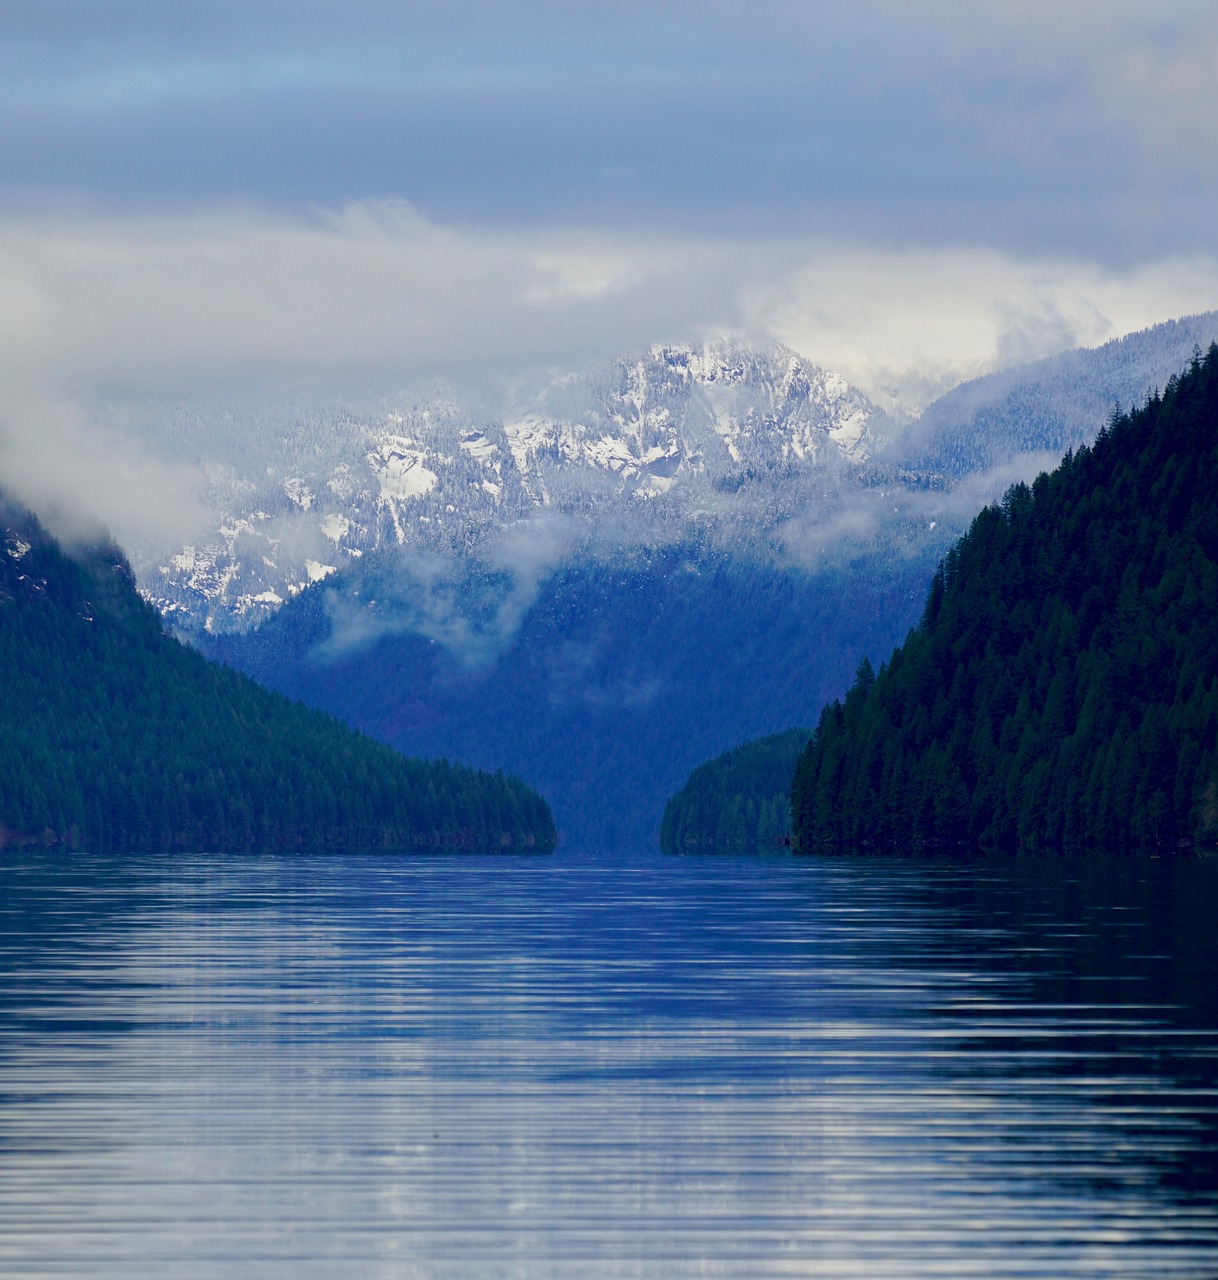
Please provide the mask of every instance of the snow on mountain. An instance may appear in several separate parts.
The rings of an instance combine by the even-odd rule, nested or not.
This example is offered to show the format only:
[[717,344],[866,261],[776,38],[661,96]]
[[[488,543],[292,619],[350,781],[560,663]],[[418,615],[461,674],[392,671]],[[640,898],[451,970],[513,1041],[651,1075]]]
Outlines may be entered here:
[[230,630],[252,626],[298,592],[372,550],[397,545],[440,554],[464,551],[541,509],[581,518],[596,510],[674,537],[691,517],[731,507],[736,520],[772,523],[775,479],[865,463],[886,420],[864,396],[836,375],[779,346],[756,348],[722,337],[700,347],[662,346],[588,370],[540,379],[516,388],[501,416],[482,415],[440,388],[369,411],[275,409],[240,430],[239,415],[182,411],[168,433],[181,450],[207,460],[210,486],[203,498],[217,514],[212,534],[200,543],[173,549],[137,549],[136,564],[143,590],[164,614],[189,629]]
[[954,479],[1006,467],[1012,479],[1019,478],[1011,466],[1026,457],[1034,469],[1093,438],[1114,407],[1123,410],[1142,405],[1150,393],[1183,370],[1195,351],[1201,351],[1218,338],[1218,310],[1168,321],[1091,348],[1075,349],[961,384],[931,404],[919,418],[886,442],[885,460]]
[[504,425],[515,461],[523,474],[534,474],[541,458],[606,471],[633,482],[638,497],[666,491],[682,473],[725,475],[750,462],[817,462],[828,448],[859,461],[865,458],[872,438],[867,424],[877,414],[872,404],[837,375],[809,364],[783,347],[755,350],[721,339],[698,349],[666,346],[579,377],[556,380],[507,412]]

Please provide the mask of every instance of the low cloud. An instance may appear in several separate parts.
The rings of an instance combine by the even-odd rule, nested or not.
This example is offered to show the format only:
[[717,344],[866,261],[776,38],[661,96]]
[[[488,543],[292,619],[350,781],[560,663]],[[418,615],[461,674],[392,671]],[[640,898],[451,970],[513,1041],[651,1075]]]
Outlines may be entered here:
[[14,379],[0,379],[0,394],[6,398],[0,408],[0,489],[33,509],[54,533],[64,539],[89,541],[111,533],[125,546],[136,537],[168,545],[180,544],[205,531],[215,517],[198,495],[205,479],[198,468],[154,456],[139,442],[127,440],[96,425],[81,404],[38,392],[21,392]]
[[781,282],[761,284],[746,294],[746,305],[756,324],[847,377],[900,418],[916,415],[928,402],[962,381],[1078,346],[1093,346],[1166,319],[1212,309],[1218,300],[1218,259],[1161,262],[1129,270],[1111,270],[1081,261],[1026,261],[990,250],[880,251],[854,246],[809,246]]
[[424,376],[501,374],[538,363],[566,365],[636,342],[645,315],[648,329],[684,336],[694,325],[730,319],[715,308],[731,301],[737,268],[721,246],[616,242],[572,234],[518,236],[440,226],[399,202],[380,202],[292,219],[247,210],[194,217],[9,221],[4,227],[0,269],[11,305],[2,319],[8,350],[63,393],[119,397],[344,386],[398,386]]
[[1087,264],[1020,260],[992,251],[885,251],[821,240],[678,239],[573,231],[507,232],[441,224],[401,202],[364,202],[302,217],[245,208],[179,215],[125,217],[88,214],[0,219],[0,479],[30,501],[99,516],[123,539],[188,542],[207,517],[202,501],[207,441],[187,460],[167,447],[148,402],[228,401],[237,413],[268,399],[356,393],[369,398],[428,379],[446,380],[470,399],[492,407],[522,371],[567,369],[659,341],[695,340],[726,327],[757,339],[784,341],[812,360],[838,370],[884,403],[911,411],[959,379],[1073,343],[1093,343],[1165,318],[1209,307],[1218,296],[1218,267],[1212,259],[1175,261],[1118,273]]
[[330,627],[328,637],[313,651],[316,660],[328,662],[368,648],[384,637],[410,632],[441,645],[469,676],[487,672],[513,641],[549,575],[579,548],[570,522],[541,511],[535,517],[494,532],[473,555],[442,554],[411,547],[381,552],[367,565],[348,570],[356,589],[339,592],[322,588]]
[[815,570],[833,562],[838,556],[868,549],[880,525],[877,513],[877,497],[869,492],[852,495],[851,504],[828,512],[816,511],[787,522],[779,531],[778,542],[790,562],[802,568]]

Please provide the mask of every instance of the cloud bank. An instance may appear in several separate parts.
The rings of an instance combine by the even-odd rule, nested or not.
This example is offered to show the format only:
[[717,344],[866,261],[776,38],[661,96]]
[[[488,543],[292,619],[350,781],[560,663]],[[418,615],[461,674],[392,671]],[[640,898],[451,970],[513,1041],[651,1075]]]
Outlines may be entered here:
[[494,401],[503,380],[537,367],[564,368],[660,341],[695,340],[720,327],[778,339],[849,377],[890,408],[907,413],[962,377],[1218,304],[1212,213],[1218,206],[1218,9],[1208,0],[995,0],[982,6],[955,0],[783,0],[743,7],[731,0],[477,3],[412,0],[214,0],[204,7],[137,0],[53,0],[5,8],[0,29],[0,476],[38,502],[90,503],[121,535],[180,534],[199,518],[197,473],[124,428],[124,406],[143,399],[230,399],[240,412],[262,396],[376,392],[422,379],[449,379]]
[[186,538],[198,517],[198,473],[180,457],[168,459],[155,435],[124,435],[125,406],[152,399],[229,399],[238,405],[269,397],[347,392],[369,396],[440,378],[491,404],[522,371],[566,368],[661,341],[696,340],[724,328],[783,342],[851,379],[885,404],[914,407],[963,377],[1081,343],[1093,343],[1171,316],[1206,309],[1218,295],[1218,261],[1202,256],[1119,270],[1055,260],[1024,260],[993,250],[893,250],[819,239],[670,238],[587,231],[497,231],[438,223],[403,202],[380,201],[294,216],[238,207],[212,214],[8,216],[0,224],[0,473],[31,500],[90,507],[123,537],[148,533]]

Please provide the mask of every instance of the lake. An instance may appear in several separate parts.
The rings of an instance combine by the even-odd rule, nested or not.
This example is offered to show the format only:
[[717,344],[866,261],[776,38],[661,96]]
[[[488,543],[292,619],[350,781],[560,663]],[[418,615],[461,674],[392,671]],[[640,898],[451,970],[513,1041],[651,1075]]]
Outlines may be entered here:
[[0,1272],[7,1277],[620,1277],[1216,1277],[1218,1266],[1218,859],[664,857],[650,852],[542,857],[143,857],[127,860],[9,850],[0,867]]

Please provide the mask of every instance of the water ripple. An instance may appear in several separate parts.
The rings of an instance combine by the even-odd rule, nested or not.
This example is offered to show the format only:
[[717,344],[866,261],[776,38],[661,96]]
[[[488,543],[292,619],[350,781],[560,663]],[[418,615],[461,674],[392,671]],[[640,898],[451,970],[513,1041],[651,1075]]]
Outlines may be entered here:
[[20,853],[0,870],[0,1270],[5,1276],[582,1277],[1210,1277],[1218,1272],[1218,974],[1205,903],[1218,901],[1218,865],[1200,862],[943,861],[557,857],[550,859],[147,858],[129,862]]

